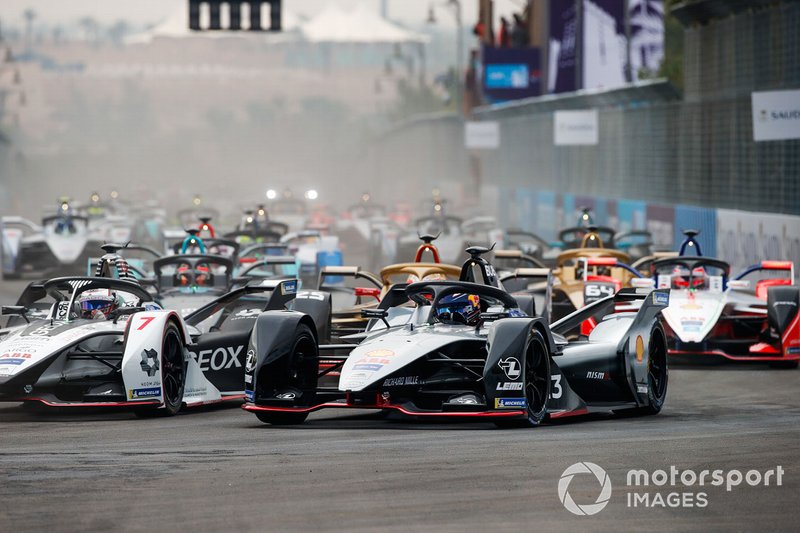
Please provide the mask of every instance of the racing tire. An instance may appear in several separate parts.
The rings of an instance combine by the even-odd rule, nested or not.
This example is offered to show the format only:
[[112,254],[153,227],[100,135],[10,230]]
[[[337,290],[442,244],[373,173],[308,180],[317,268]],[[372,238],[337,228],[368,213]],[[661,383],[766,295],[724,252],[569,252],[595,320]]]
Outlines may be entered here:
[[648,347],[648,405],[631,409],[627,409],[614,412],[623,416],[641,416],[656,415],[662,410],[666,397],[668,385],[667,347],[666,336],[662,328],[656,325],[651,331]]
[[791,361],[774,361],[770,362],[770,367],[778,369],[794,369],[798,368],[799,361],[795,360]]
[[534,427],[539,425],[547,414],[547,401],[549,397],[551,380],[550,373],[550,355],[544,338],[539,330],[533,329],[530,336],[526,347],[525,364],[525,377],[524,381],[527,415],[525,419],[501,420],[494,421],[498,427],[505,428]]
[[[314,335],[310,327],[302,323],[297,326],[289,359],[287,385],[292,388],[307,389],[307,385],[304,381],[304,368],[308,363],[309,358],[317,359],[317,350]],[[256,411],[257,418],[262,422],[274,425],[295,425],[303,423],[308,418],[309,412],[290,412]],[[307,398],[303,404],[310,405],[311,401]]]
[[174,323],[170,322],[167,327],[164,334],[160,360],[162,383],[163,406],[159,408],[150,408],[138,409],[134,411],[137,416],[145,418],[163,416],[174,416],[180,411],[183,405],[187,368],[185,357],[184,345],[180,331]]

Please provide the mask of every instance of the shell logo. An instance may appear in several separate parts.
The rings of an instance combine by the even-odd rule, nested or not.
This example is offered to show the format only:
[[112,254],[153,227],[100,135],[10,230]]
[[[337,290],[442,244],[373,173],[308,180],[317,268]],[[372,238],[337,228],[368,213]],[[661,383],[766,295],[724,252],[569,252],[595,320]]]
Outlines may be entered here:
[[636,360],[641,363],[643,359],[644,349],[644,345],[642,335],[638,335],[636,339],[636,343],[635,347],[636,353]]

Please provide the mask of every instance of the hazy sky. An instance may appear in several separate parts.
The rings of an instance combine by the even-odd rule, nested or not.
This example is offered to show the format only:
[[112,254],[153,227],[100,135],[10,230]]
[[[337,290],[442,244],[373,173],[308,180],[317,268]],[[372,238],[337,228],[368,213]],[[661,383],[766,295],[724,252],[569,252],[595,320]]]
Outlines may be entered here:
[[[0,0],[0,21],[19,25],[22,19],[22,12],[29,7],[34,8],[41,20],[51,23],[69,24],[86,15],[90,15],[104,23],[125,19],[136,24],[157,22],[172,14],[175,10],[185,8],[188,0]],[[389,0],[390,16],[409,24],[419,24],[427,18],[428,6],[432,3],[439,5],[443,4],[445,0]],[[351,7],[361,2],[373,3],[377,10],[381,0],[283,0],[284,9],[291,10],[303,15],[310,16],[333,1],[344,7]],[[504,13],[508,13],[524,4],[524,0],[495,0],[495,12],[497,16]],[[462,0],[465,25],[471,25],[474,21],[477,11],[478,0]],[[443,12],[447,8],[440,8],[439,18],[443,25],[451,25],[452,16]]]

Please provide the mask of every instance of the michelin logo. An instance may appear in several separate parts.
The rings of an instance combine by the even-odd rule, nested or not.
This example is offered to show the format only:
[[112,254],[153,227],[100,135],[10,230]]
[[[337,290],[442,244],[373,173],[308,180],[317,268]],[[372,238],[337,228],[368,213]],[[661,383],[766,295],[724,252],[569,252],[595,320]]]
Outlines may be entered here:
[[129,399],[157,398],[161,395],[161,387],[151,387],[149,388],[133,389],[129,391]]
[[526,398],[495,398],[495,409],[505,409],[514,408],[512,409],[526,408]]

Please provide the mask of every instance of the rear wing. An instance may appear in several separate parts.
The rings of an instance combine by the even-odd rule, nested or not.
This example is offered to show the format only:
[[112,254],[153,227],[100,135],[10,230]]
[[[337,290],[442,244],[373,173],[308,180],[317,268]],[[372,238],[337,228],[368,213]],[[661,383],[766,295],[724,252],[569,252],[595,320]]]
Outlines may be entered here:
[[357,266],[329,266],[321,268],[317,287],[321,289],[325,286],[325,278],[341,278],[345,277],[365,279],[379,289],[383,287],[381,280],[377,276],[367,271],[362,270]]
[[565,337],[570,331],[579,329],[584,321],[593,318],[597,320],[614,313],[621,307],[628,303],[632,304],[630,310],[636,310],[635,304],[642,302],[637,311],[637,315],[631,328],[640,323],[649,323],[658,313],[669,305],[669,289],[624,288],[615,295],[593,302],[557,321],[551,325],[551,331]]
[[544,299],[544,307],[539,314],[549,322],[552,318],[551,314],[552,292],[554,280],[551,269],[546,268],[519,268],[500,277],[500,281],[503,285],[516,279],[521,279],[535,281],[545,282],[546,284]]
[[262,311],[277,310],[284,310],[288,303],[295,298],[298,288],[298,282],[295,278],[290,280],[264,280],[260,283],[246,286],[227,293],[185,316],[184,320],[187,325],[195,326],[219,311],[230,302],[248,294],[265,293],[270,293],[269,298]]
[[588,281],[589,269],[588,267],[599,266],[605,266],[615,268],[620,268],[625,270],[637,278],[644,277],[640,272],[631,266],[613,257],[604,257],[601,256],[597,257],[590,257],[580,258],[579,260],[584,263],[585,267],[583,270],[583,281]]
[[784,261],[766,260],[748,267],[733,279],[738,280],[754,272],[761,271],[783,271],[789,273],[789,279],[791,279],[793,285],[795,277],[794,266],[793,261]]
[[547,267],[540,260],[523,252],[520,250],[495,250],[494,255],[495,259],[515,259],[527,264],[534,268],[538,268],[542,269]]

